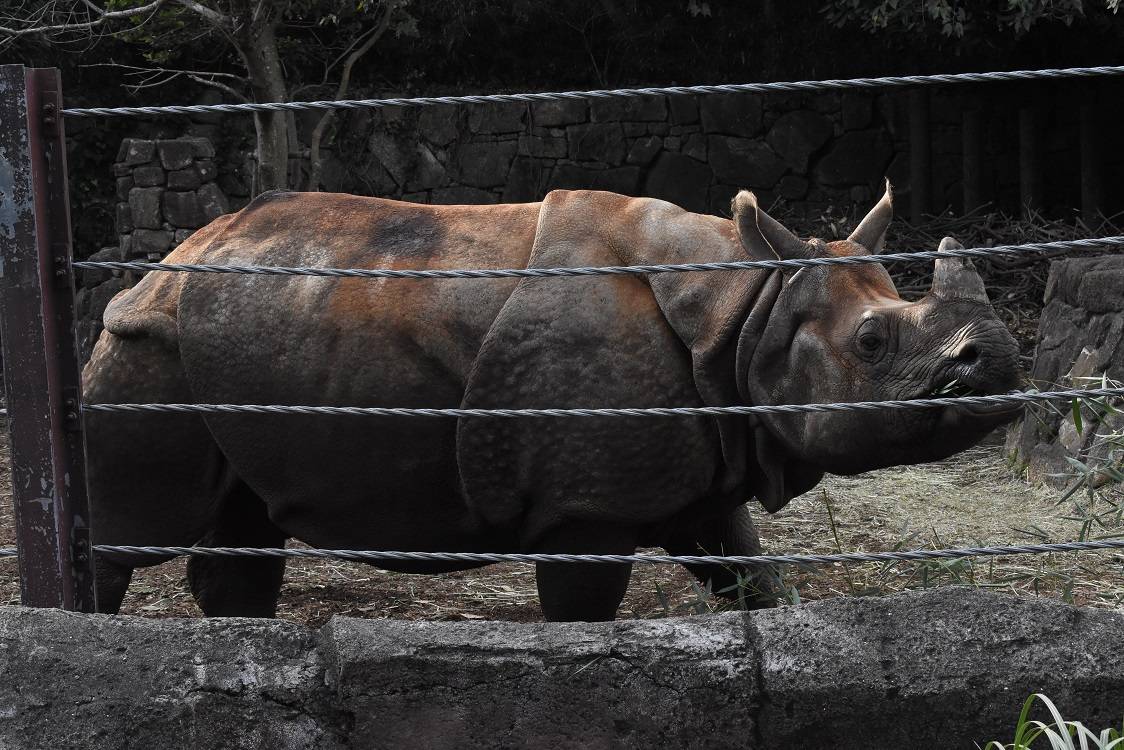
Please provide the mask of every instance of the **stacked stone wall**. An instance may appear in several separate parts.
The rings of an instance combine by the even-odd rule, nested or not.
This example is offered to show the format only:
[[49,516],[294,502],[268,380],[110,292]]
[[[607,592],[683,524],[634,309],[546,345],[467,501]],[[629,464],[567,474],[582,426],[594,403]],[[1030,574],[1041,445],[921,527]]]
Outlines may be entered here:
[[[159,261],[195,231],[231,209],[216,181],[218,174],[214,148],[208,139],[194,137],[162,140],[129,138],[122,141],[113,170],[116,180],[116,243],[89,256],[92,261]],[[101,329],[102,314],[111,298],[135,280],[129,275],[85,270],[80,277],[77,301],[80,320],[80,344],[85,357]]]
[[[1065,259],[1051,264],[1030,380],[1032,385],[1040,390],[1067,388],[1100,387],[1102,377],[1124,382],[1124,257],[1116,256]],[[1075,471],[1068,459],[1072,458],[1095,465],[1102,465],[1113,450],[1119,450],[1107,436],[1124,431],[1124,413],[1107,414],[1100,421],[1086,408],[1079,426],[1074,420],[1072,410],[1063,404],[1060,409],[1037,408],[1010,428],[1007,445],[1012,465],[1031,480],[1061,486],[1071,481]]]
[[737,189],[753,188],[767,206],[779,200],[792,209],[820,209],[871,201],[885,176],[907,189],[907,144],[897,136],[903,118],[890,98],[859,93],[780,96],[728,95],[549,101],[541,103],[375,110],[350,117],[337,154],[329,154],[324,173],[324,189],[431,203],[484,203],[534,201],[556,188],[590,188],[666,199],[693,211],[725,214]]

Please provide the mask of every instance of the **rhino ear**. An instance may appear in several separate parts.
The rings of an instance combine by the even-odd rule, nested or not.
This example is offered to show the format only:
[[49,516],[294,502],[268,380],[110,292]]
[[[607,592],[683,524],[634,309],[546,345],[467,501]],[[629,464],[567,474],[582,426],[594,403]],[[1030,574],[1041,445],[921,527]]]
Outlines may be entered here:
[[892,192],[891,185],[888,178],[885,183],[885,191],[883,196],[875,206],[862,221],[847,240],[863,246],[872,254],[879,254],[883,248],[886,231],[893,217]]
[[753,259],[788,259],[809,258],[813,254],[811,248],[761,209],[753,192],[743,190],[736,195],[732,203],[733,220],[741,243]]

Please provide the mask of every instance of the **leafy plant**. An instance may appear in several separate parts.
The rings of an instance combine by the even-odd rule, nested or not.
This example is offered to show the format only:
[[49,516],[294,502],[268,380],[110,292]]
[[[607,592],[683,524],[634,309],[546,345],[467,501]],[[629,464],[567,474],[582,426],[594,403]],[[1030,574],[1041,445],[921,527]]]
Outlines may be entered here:
[[[1013,741],[1009,745],[993,740],[984,745],[983,750],[1031,750],[1033,743],[1045,736],[1050,750],[1114,750],[1124,747],[1124,724],[1121,730],[1107,728],[1096,734],[1077,721],[1065,721],[1051,700],[1043,694],[1035,693],[1026,700],[1019,717]],[[1028,718],[1036,700],[1046,706],[1053,720],[1053,725]],[[1048,747],[1040,742],[1038,747]]]

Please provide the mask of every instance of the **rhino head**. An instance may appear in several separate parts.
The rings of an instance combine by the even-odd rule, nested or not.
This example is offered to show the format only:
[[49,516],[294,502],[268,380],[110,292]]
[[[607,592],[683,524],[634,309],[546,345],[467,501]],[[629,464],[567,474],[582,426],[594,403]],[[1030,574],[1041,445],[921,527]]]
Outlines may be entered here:
[[[783,275],[767,321],[759,321],[753,347],[738,348],[737,375],[742,398],[752,404],[792,404],[914,399],[938,396],[1000,394],[1019,385],[1018,346],[992,309],[980,276],[966,258],[937,259],[929,294],[914,303],[902,300],[882,264],[806,268]],[[838,474],[852,474],[893,465],[939,460],[970,446],[1018,413],[1018,406],[954,407],[778,415],[764,415],[754,428],[770,432],[767,444],[779,445],[788,463]],[[741,191],[732,202],[737,236],[752,257],[804,258],[865,255],[881,251],[892,214],[892,197],[889,183],[884,196],[846,241],[801,240],[760,209],[752,193]],[[939,244],[942,251],[962,246],[948,237]]]

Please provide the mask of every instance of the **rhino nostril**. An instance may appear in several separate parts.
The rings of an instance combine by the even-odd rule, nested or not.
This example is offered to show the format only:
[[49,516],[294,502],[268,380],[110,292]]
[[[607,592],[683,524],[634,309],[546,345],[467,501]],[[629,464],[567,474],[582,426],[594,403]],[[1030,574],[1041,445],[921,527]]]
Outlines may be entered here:
[[972,342],[967,342],[959,348],[959,350],[954,354],[953,359],[957,362],[961,364],[971,365],[977,362],[980,356],[980,351],[976,344]]

